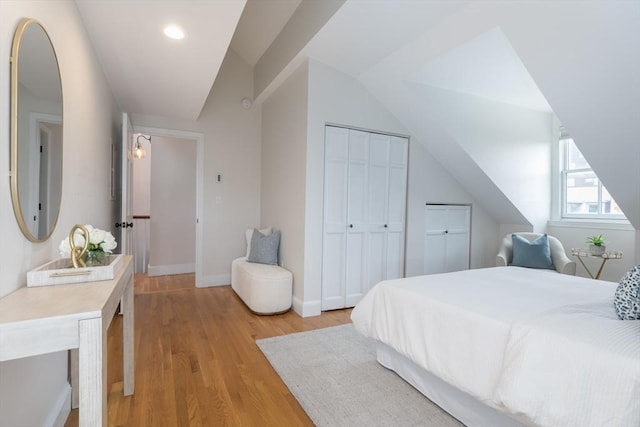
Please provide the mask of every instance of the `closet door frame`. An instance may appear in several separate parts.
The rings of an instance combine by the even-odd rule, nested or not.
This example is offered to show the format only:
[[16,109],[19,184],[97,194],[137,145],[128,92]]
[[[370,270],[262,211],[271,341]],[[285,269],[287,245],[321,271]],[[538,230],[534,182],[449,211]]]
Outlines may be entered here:
[[[349,169],[352,163],[358,164],[359,160],[353,158],[348,154],[346,160],[346,170],[342,173],[346,178],[344,194],[345,221],[341,222],[344,232],[339,252],[344,256],[341,271],[331,271],[341,263],[336,262],[338,254],[326,241],[328,234],[342,233],[335,227],[340,227],[339,222],[327,223],[328,207],[328,174],[330,163],[327,152],[329,132],[344,133],[348,135],[346,143],[350,146],[350,134],[365,133],[369,134],[368,162],[371,155],[371,136],[378,135],[388,138],[387,149],[387,163],[384,175],[385,184],[384,195],[384,220],[380,225],[384,230],[382,249],[384,253],[381,267],[383,277],[387,276],[390,269],[389,252],[389,232],[400,233],[399,243],[400,249],[399,259],[395,260],[395,274],[404,277],[406,269],[406,231],[409,143],[410,139],[408,136],[366,129],[326,123],[325,128],[323,195],[323,233],[321,293],[321,307],[322,311],[354,306],[359,300],[375,283],[371,283],[372,277],[369,264],[369,253],[371,242],[370,206],[371,190],[371,161],[366,168],[365,222],[357,223],[349,211],[350,200],[349,192],[353,183],[349,181],[354,178]],[[404,174],[401,213],[402,221],[389,224],[389,196],[392,169],[398,169],[398,165],[394,165],[391,158],[391,144],[401,142],[405,145],[403,163],[400,168]],[[362,249],[359,265],[363,269],[359,272],[355,271],[348,255],[355,243]],[[328,293],[329,280],[340,280],[339,288],[344,296],[340,307],[340,296]],[[348,281],[358,275],[360,282],[355,286]],[[332,292],[338,291],[336,284],[331,284]],[[339,128],[333,130],[328,128]]]
[[[434,274],[462,270],[470,268],[471,236],[471,226],[472,204],[434,203],[426,203],[425,216],[424,270],[423,274]],[[462,260],[463,264],[452,268],[452,260],[449,260],[451,236],[456,236],[461,234],[466,234],[465,244],[466,248],[466,258]],[[446,223],[440,227],[434,226],[429,228],[428,217],[430,211],[436,212],[439,211],[445,212],[446,216]],[[463,211],[465,215],[465,228],[452,228],[450,211]],[[429,263],[433,264],[433,255],[440,255],[442,265],[440,270],[433,271],[429,271]],[[442,246],[439,251],[435,251],[431,250],[434,243],[439,241]]]

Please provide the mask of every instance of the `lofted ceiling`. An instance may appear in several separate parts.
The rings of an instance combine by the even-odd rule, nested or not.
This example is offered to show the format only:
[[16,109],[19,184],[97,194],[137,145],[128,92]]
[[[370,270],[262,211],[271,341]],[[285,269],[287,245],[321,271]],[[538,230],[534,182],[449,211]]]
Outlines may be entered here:
[[[191,0],[166,0],[152,2],[148,0],[111,1],[107,0],[75,0],[87,32],[120,108],[131,114],[136,114],[194,120],[198,118],[228,49],[233,48],[249,65],[254,65],[280,31],[302,0],[217,0],[213,1]],[[164,36],[163,29],[168,24],[180,25],[187,36],[182,40],[173,40]]]
[[[194,119],[198,117],[218,72],[228,48],[234,49],[249,65],[254,66],[303,0],[218,0],[214,1],[178,0],[155,2],[151,8],[148,0],[132,0],[124,2],[101,0],[75,0],[87,30],[118,103],[123,110],[135,114]],[[441,23],[468,5],[469,1],[429,2],[402,2],[402,7],[390,7],[389,2],[360,2],[348,1],[307,46],[303,53],[319,58],[323,62],[357,78],[384,58]],[[549,106],[504,36],[498,29],[419,65],[407,79],[416,83],[456,90],[505,102],[550,112]],[[166,38],[161,32],[166,24],[178,24],[186,31],[186,39],[178,41]],[[389,21],[397,24],[385,28]]]
[[[632,156],[619,159],[599,143],[610,132],[596,124],[604,116],[630,152],[639,149],[622,136],[640,133],[627,131],[632,121],[619,122],[629,114],[638,92],[625,90],[638,62],[621,52],[635,51],[638,38],[632,24],[640,9],[634,2],[612,1],[617,7],[608,7],[602,2],[477,1],[465,0],[435,1],[395,0],[331,0],[337,10],[295,56],[270,78],[278,82],[294,65],[309,57],[355,78],[383,103],[475,197],[482,199],[487,210],[502,222],[520,223],[522,219],[514,210],[526,211],[530,201],[515,207],[512,195],[506,196],[502,187],[470,158],[465,170],[457,170],[466,150],[454,150],[455,133],[438,120],[425,129],[425,117],[435,118],[433,98],[425,102],[425,96],[443,90],[547,113],[553,110],[571,130],[594,168],[635,225],[640,221],[640,197],[636,188],[623,184],[633,178]],[[119,106],[129,113],[191,119],[198,118],[228,49],[233,49],[252,67],[273,55],[271,63],[278,62],[285,53],[269,46],[287,47],[282,39],[300,35],[300,23],[290,24],[298,18],[313,18],[295,10],[317,0],[167,0],[152,2],[148,0],[109,1],[105,0],[75,0],[83,20]],[[188,36],[179,43],[162,36],[162,27],[168,23],[182,24]],[[587,102],[589,92],[595,92],[593,99],[609,99],[603,103]],[[572,31],[566,32],[565,23],[571,21]]]

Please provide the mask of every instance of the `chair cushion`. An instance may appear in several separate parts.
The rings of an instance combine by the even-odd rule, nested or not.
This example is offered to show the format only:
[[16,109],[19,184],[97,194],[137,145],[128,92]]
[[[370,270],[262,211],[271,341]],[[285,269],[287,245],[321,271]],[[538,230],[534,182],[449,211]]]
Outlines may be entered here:
[[615,293],[614,300],[614,304],[618,317],[623,320],[640,320],[640,265],[637,265],[627,272],[620,281]]
[[273,265],[277,265],[278,261],[278,251],[280,239],[280,232],[279,230],[267,236],[263,235],[259,230],[255,229],[252,238],[250,252],[247,261],[250,262]]
[[542,235],[530,243],[526,238],[520,236],[514,233],[512,236],[513,252],[512,261],[510,265],[530,268],[547,269],[555,269],[551,256],[551,252],[547,234]]

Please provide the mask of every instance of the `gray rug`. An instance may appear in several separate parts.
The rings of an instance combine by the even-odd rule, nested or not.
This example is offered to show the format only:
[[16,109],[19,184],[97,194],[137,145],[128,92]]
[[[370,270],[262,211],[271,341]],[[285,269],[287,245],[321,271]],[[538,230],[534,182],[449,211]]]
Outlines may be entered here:
[[257,344],[309,416],[317,426],[407,426],[460,427],[460,423],[442,410],[394,373],[378,364],[376,360],[374,341],[362,336],[350,324],[341,326],[259,340]]

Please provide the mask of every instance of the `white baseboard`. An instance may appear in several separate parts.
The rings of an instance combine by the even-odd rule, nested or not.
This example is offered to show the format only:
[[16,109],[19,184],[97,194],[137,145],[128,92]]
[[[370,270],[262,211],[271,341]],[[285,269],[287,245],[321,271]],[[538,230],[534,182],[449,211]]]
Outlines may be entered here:
[[310,301],[304,302],[296,296],[294,294],[293,299],[293,309],[296,313],[302,317],[307,317],[316,316],[321,314],[321,301]]
[[71,409],[71,386],[67,383],[61,392],[55,404],[52,408],[43,425],[49,427],[64,427],[65,423],[69,416]]
[[231,274],[219,274],[217,275],[213,275],[205,276],[201,277],[197,284],[196,282],[196,287],[205,287],[220,286],[229,285],[231,282]]
[[195,263],[190,263],[188,264],[160,265],[154,266],[150,264],[148,266],[148,276],[156,276],[171,275],[180,274],[195,273]]

